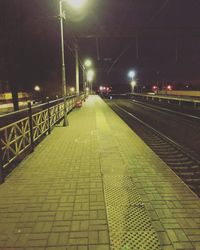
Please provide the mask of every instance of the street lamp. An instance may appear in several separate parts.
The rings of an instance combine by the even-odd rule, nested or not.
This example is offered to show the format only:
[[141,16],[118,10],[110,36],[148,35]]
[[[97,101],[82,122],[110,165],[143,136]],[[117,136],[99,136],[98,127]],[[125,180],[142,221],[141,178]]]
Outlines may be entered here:
[[86,59],[84,62],[83,72],[84,86],[85,91],[87,90],[85,89],[89,86],[87,86],[88,78],[87,80],[86,70],[92,66],[92,60],[90,59]]
[[135,71],[131,70],[130,72],[129,70],[128,76],[131,78],[132,82],[135,75]]
[[90,92],[92,95],[92,83],[94,76],[94,71],[91,69],[87,71],[87,81],[89,82],[90,86]]
[[73,8],[78,9],[82,8],[85,4],[86,2],[86,0],[64,0],[67,1],[69,5]]
[[65,13],[63,12],[62,5],[63,2],[67,2],[70,6],[77,9],[81,8],[83,4],[84,4],[86,0],[60,0],[59,3],[59,8],[60,14],[59,12],[60,21],[61,39],[61,46],[62,64],[62,86],[63,92],[64,110],[64,114],[63,125],[64,127],[68,125],[67,114],[67,106],[66,97],[67,93],[66,88],[66,78],[65,65],[64,48],[64,42],[63,25],[63,19],[65,19]]
[[134,87],[136,86],[136,82],[134,80],[135,75],[135,71],[132,70],[128,72],[128,77],[132,79],[131,80],[132,94],[134,91]]
[[131,81],[132,94],[133,92],[134,94],[134,89],[136,85],[136,81],[132,80],[134,81]]
[[90,59],[86,59],[84,63],[84,64],[87,68],[91,66],[92,65],[92,61]]
[[34,90],[39,92],[40,90],[40,86],[36,85],[34,88]]

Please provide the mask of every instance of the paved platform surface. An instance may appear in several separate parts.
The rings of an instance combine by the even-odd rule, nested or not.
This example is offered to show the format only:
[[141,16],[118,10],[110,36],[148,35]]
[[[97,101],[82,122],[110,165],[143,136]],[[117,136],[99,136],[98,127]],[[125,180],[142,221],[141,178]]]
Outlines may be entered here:
[[81,109],[77,109],[69,114],[69,127],[65,128],[57,126],[52,132],[42,143],[38,145],[34,153],[29,156],[17,167],[0,187],[0,249],[35,249],[106,250],[112,249],[117,250],[128,250],[133,249],[140,250],[155,249],[174,250],[200,250],[200,201],[165,164],[98,96],[90,96]]

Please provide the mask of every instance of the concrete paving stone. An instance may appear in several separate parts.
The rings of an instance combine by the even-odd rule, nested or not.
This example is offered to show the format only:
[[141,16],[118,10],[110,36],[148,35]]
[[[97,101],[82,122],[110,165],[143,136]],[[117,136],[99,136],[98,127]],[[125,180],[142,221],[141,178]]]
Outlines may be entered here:
[[163,227],[166,229],[179,229],[182,227],[177,223],[162,223]]
[[152,225],[154,229],[158,232],[163,232],[165,230],[161,222],[159,221],[161,220],[151,220]]
[[92,231],[94,232],[90,232],[89,237],[89,244],[98,244],[99,242],[99,240],[98,231]]
[[175,250],[175,248],[171,245],[165,245],[167,246],[162,246],[162,250]]
[[194,246],[189,242],[177,242],[179,243],[174,243],[173,245],[176,250],[196,250]]
[[159,232],[158,238],[159,238],[160,243],[162,247],[166,245],[170,245],[171,243],[171,242],[166,232],[164,230],[163,232]]
[[59,233],[59,237],[57,242],[57,246],[66,246],[68,244],[69,238],[69,233],[63,232],[64,233]]
[[89,245],[89,250],[110,250],[110,246],[108,245]]
[[75,237],[75,239],[73,238],[69,238],[68,243],[68,245],[77,245],[75,246],[82,245],[88,245],[88,238],[81,238],[77,240]]
[[171,210],[169,209],[164,209],[160,208],[162,209],[155,209],[156,213],[157,213],[158,217],[163,219],[166,218],[174,218],[174,217]]
[[57,243],[59,239],[59,233],[50,233],[48,236],[47,245],[50,246],[57,246]]
[[105,231],[100,231],[98,232],[99,236],[99,242],[102,243],[108,243],[108,245],[110,240],[109,239],[109,234],[107,230],[103,230]]
[[26,242],[26,246],[27,246],[30,247],[28,246],[35,247],[43,247],[47,246],[47,240],[29,240]]
[[[18,236],[17,238],[12,236],[12,240],[11,238],[8,238],[8,240],[4,242],[4,247],[7,248],[12,248],[16,246],[16,243],[18,239]],[[18,247],[22,247],[25,245],[21,243],[22,244]]]
[[33,230],[34,233],[42,233],[43,231],[43,233],[47,232],[45,233],[51,232],[53,226],[53,222],[49,222],[50,221],[46,222],[36,222],[34,227]]
[[[52,246],[54,247],[46,247],[40,250],[43,250],[45,249],[46,250],[58,250],[58,247],[56,246]],[[67,250],[69,249],[65,246],[61,247],[63,246],[59,246],[59,250]],[[37,249],[39,248],[35,249],[34,250],[38,250],[40,249]],[[29,250],[29,249],[27,248],[27,250]],[[31,250],[33,249],[30,249]],[[76,250],[76,249],[75,248],[75,250]]]

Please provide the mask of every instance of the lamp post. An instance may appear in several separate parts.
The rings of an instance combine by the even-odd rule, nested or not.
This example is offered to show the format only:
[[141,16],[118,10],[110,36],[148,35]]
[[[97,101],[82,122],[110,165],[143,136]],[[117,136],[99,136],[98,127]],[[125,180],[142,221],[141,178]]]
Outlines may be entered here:
[[62,88],[63,94],[64,108],[64,112],[63,127],[66,127],[68,125],[67,114],[67,106],[66,97],[67,93],[66,88],[66,80],[65,65],[64,48],[64,43],[63,26],[63,22],[64,14],[62,8],[62,4],[63,0],[60,0],[59,4],[60,14],[60,22],[61,38],[61,48],[62,64]]
[[87,71],[87,81],[89,82],[90,86],[89,85],[90,89],[90,94],[92,94],[93,85],[92,87],[93,84],[92,83],[94,76],[94,71],[91,69]]
[[39,99],[35,101],[42,101],[40,100],[41,98],[41,94],[40,93],[41,89],[39,85],[35,85],[34,88],[34,92],[35,90],[36,96],[35,95],[36,99]]
[[85,71],[90,68],[92,65],[92,61],[90,59],[86,59],[84,62],[83,76],[85,88],[85,91],[86,91],[87,86],[88,88],[87,84],[88,86],[88,80],[89,82],[88,77],[88,72]]
[[134,92],[134,88],[136,84],[136,82],[134,80],[135,75],[135,71],[132,70],[128,72],[129,79],[130,77],[131,79],[131,84],[132,92],[131,90],[132,94]]
[[136,81],[132,80],[134,81],[131,81],[132,94],[133,92],[134,94],[134,89],[136,85]]
[[77,9],[81,8],[84,3],[85,5],[85,1],[87,0],[75,0],[77,1],[71,0],[60,0],[59,3],[59,8],[60,14],[59,12],[60,21],[61,39],[61,47],[62,65],[62,88],[63,92],[64,110],[64,116],[63,125],[64,127],[68,125],[67,114],[67,106],[66,97],[67,93],[66,86],[66,80],[65,65],[64,48],[64,43],[63,26],[63,20],[65,17],[65,16],[62,9],[62,4],[64,1],[68,3],[72,8],[76,8]]

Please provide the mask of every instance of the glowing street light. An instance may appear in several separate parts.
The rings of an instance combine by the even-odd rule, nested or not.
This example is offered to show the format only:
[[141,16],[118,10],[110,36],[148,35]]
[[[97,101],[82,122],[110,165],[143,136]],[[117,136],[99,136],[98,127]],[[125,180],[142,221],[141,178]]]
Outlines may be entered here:
[[134,87],[136,86],[136,82],[134,80],[135,75],[135,71],[132,70],[128,72],[128,77],[131,78],[131,84],[130,82],[131,86],[131,90],[133,90],[130,92],[134,93]]
[[135,78],[135,71],[131,70],[132,71],[129,71],[128,75],[132,80],[133,81],[134,76]]
[[36,85],[35,84],[34,90],[38,92],[41,90],[40,86]]
[[92,66],[92,61],[90,59],[86,59],[84,63],[84,64],[87,68]]
[[84,61],[83,74],[84,88],[86,92],[87,84],[88,86],[87,79],[86,70],[90,68],[92,65],[92,60],[91,59],[87,59]]
[[94,71],[91,69],[87,71],[87,75],[86,75],[88,83],[90,84],[90,92],[92,95],[92,88],[93,90],[92,86],[92,82],[94,78]]
[[67,2],[71,7],[75,9],[79,9],[83,7],[85,5],[86,1],[87,0],[67,0]]
[[62,86],[63,92],[64,110],[64,114],[63,125],[64,127],[68,125],[67,114],[67,106],[66,97],[67,93],[66,86],[66,78],[65,65],[64,48],[64,42],[63,25],[63,19],[65,19],[65,13],[63,12],[62,5],[63,2],[67,2],[71,7],[78,9],[80,9],[86,1],[87,0],[60,0],[59,3],[59,9],[60,13],[59,14],[60,22],[61,40],[61,47],[62,65]]
[[75,88],[73,87],[71,87],[70,90],[70,92],[74,93],[75,92]]
[[134,89],[136,85],[136,81],[132,80],[134,81],[131,81],[132,94],[133,92],[134,94]]

